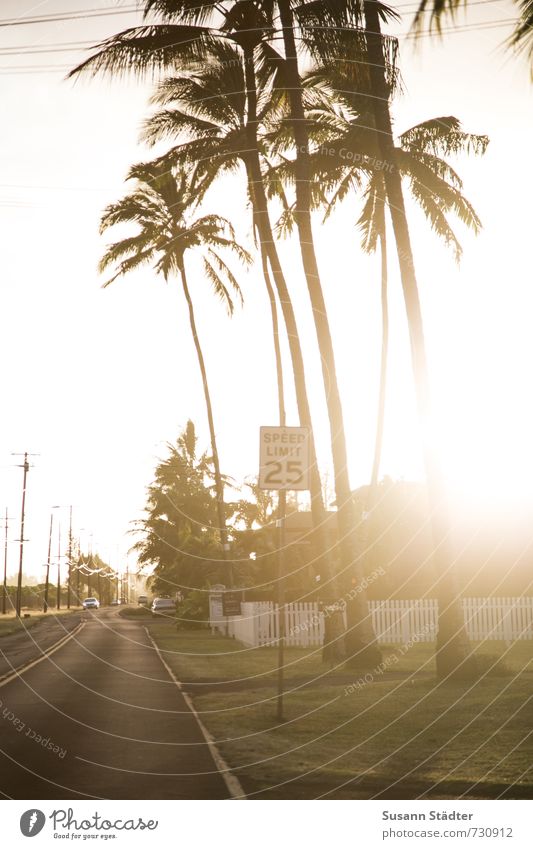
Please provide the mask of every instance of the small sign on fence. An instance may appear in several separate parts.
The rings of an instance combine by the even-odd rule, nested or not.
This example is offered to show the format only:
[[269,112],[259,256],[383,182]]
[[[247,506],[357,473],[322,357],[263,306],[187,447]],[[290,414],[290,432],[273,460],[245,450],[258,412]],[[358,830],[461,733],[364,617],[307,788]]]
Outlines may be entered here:
[[222,612],[224,617],[235,616],[241,616],[242,591],[226,591],[222,593]]

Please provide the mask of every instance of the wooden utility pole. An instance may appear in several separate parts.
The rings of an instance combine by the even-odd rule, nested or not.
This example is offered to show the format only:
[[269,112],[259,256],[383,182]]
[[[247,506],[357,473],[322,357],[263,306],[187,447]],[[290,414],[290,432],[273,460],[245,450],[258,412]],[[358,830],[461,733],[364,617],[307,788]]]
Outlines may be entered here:
[[8,525],[9,519],[8,512],[8,508],[6,508],[5,515],[5,530],[4,553],[4,568],[3,581],[2,604],[2,614],[6,614],[7,596],[7,572],[8,550]]
[[69,519],[69,534],[68,557],[68,571],[67,594],[67,609],[70,609],[71,603],[71,583],[72,561],[73,548],[72,543],[72,511],[73,509],[71,504],[70,508]]
[[57,593],[56,608],[59,612],[61,604],[61,594],[60,571],[61,549],[61,539],[60,522],[58,528],[58,553],[57,576]]
[[23,471],[23,485],[22,496],[21,519],[20,544],[19,565],[16,601],[16,615],[20,618],[21,611],[22,589],[23,559],[24,541],[25,511],[27,477],[29,469],[28,452],[23,453],[24,460],[22,465]]
[[49,579],[51,556],[52,536],[53,524],[53,512],[52,510],[50,521],[49,539],[48,546],[47,565],[45,585],[44,598],[43,611],[46,613],[48,609],[49,581]]

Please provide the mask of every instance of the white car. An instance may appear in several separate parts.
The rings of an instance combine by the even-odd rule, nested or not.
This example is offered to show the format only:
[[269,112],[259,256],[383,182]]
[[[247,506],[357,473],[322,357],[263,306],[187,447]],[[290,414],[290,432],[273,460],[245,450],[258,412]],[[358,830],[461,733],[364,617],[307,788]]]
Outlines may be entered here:
[[152,616],[156,616],[158,615],[170,617],[176,614],[176,600],[174,599],[158,597],[154,599],[151,606]]
[[82,604],[84,610],[85,609],[98,609],[100,605],[99,600],[93,597],[89,597],[84,600]]

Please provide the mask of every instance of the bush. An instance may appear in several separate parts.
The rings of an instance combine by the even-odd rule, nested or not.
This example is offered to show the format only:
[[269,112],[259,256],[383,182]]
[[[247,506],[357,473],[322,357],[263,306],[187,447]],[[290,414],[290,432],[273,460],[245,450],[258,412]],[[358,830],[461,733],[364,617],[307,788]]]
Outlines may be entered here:
[[206,628],[209,616],[209,595],[207,591],[196,590],[189,593],[177,607],[177,625],[178,629]]
[[144,607],[139,607],[135,608],[124,608],[119,610],[119,616],[130,619],[144,618],[149,617],[151,612],[148,608]]

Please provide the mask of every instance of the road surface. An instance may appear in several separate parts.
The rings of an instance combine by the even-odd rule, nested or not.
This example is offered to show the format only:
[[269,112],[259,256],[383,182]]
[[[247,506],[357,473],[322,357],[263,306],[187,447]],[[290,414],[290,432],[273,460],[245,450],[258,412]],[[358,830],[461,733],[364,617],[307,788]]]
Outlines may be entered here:
[[9,799],[56,799],[85,798],[118,799],[216,799],[229,797],[229,791],[215,763],[197,722],[176,685],[171,679],[142,625],[118,617],[118,610],[87,611],[82,615],[85,622],[81,630],[54,653],[12,681],[0,686],[0,792]]

